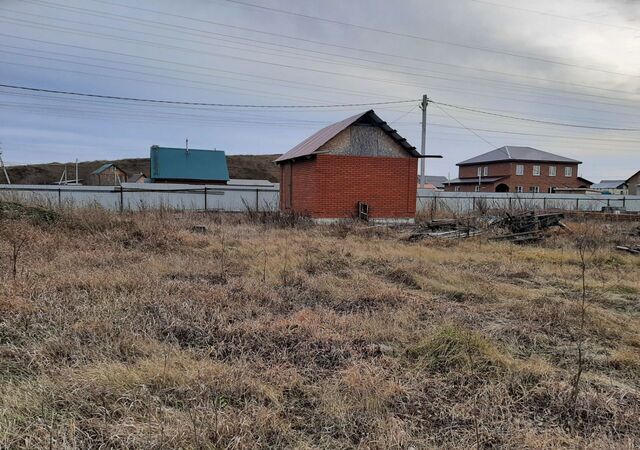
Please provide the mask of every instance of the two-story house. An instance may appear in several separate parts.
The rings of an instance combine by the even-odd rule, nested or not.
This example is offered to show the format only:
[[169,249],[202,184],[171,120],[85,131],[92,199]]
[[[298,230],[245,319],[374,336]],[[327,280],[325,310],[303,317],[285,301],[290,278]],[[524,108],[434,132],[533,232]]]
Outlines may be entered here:
[[526,193],[546,193],[553,192],[557,189],[569,188],[576,189],[589,188],[592,183],[578,176],[578,166],[582,162],[529,147],[521,147],[505,146],[459,163],[459,177],[446,183],[445,190],[451,192],[503,192]]

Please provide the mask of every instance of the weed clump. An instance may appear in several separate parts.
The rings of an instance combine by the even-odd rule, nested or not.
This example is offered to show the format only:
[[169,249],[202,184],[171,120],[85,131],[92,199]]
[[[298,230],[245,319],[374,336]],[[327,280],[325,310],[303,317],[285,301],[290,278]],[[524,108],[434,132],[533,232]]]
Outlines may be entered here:
[[407,349],[406,356],[432,370],[443,373],[467,368],[477,372],[495,372],[506,367],[508,361],[506,356],[490,341],[476,333],[465,328],[455,325],[446,325],[439,328],[432,334],[419,343]]
[[29,222],[33,225],[50,225],[57,222],[62,217],[59,213],[51,209],[37,206],[24,205],[16,202],[0,201],[0,220],[25,220]]

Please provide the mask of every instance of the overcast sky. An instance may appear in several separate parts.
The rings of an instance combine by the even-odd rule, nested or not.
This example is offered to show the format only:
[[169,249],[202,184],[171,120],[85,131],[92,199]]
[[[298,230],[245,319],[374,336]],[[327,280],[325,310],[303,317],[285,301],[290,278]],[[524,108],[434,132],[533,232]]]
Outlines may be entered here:
[[[444,155],[443,160],[428,160],[428,174],[457,176],[456,162],[504,145],[530,146],[584,161],[580,174],[590,179],[626,178],[640,169],[640,132],[585,128],[640,128],[640,1],[634,0],[485,0],[350,0],[246,0],[250,5],[224,0],[141,1],[109,0],[0,0],[0,84],[126,97],[209,103],[269,105],[324,105],[416,100],[426,93],[433,101],[509,116],[576,125],[572,127],[530,122],[434,104],[428,107],[428,153]],[[86,98],[0,88],[0,139],[7,162],[20,163],[148,157],[150,145],[182,146],[188,136],[191,148],[220,149],[230,154],[283,153],[323,126],[370,108],[365,106],[306,109],[258,109],[186,107]],[[420,111],[416,102],[370,106],[415,146],[420,147]]]

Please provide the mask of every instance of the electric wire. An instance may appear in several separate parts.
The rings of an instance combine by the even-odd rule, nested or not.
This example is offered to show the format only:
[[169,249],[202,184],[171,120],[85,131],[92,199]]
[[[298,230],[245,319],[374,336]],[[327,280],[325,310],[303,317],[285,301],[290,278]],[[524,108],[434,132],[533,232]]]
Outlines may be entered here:
[[[585,70],[596,71],[604,73],[619,75],[640,78],[640,74],[632,74],[614,71],[549,59],[537,56],[521,54],[504,50],[459,43],[406,33],[378,28],[346,22],[338,20],[290,11],[277,8],[260,5],[238,0],[217,0],[233,4],[292,16],[350,27],[399,37],[403,37],[445,45],[497,54],[524,59],[565,66],[579,68]],[[92,0],[102,3],[117,5],[117,3],[106,2],[101,0]]]
[[[374,60],[353,56],[349,56],[286,45],[272,43],[254,39],[207,31],[208,34],[247,41],[251,44],[246,44],[227,39],[215,38],[208,38],[218,41],[250,46],[250,48],[240,50],[253,50],[257,48],[275,50],[270,47],[265,47],[264,44],[271,46],[287,48],[305,52],[330,56],[351,60],[355,60],[384,65],[386,71],[407,75],[425,77],[423,73],[418,74],[409,72],[397,71],[390,71],[385,67],[389,66],[417,70],[424,70],[416,67],[396,64],[385,61]],[[83,31],[71,29],[67,27],[55,26],[27,20],[0,16],[6,23],[26,23],[32,26],[46,27],[68,33],[87,34]],[[602,91],[633,95],[638,93],[624,90],[604,88],[600,86],[595,86],[576,83],[559,82],[564,84]],[[41,15],[9,10],[8,12],[82,25],[88,25],[84,22],[76,21],[63,18],[53,18]],[[207,43],[182,37],[186,33],[181,29],[181,36],[170,38],[176,40],[207,45]],[[483,81],[505,83],[505,81],[491,78],[464,75],[470,79],[475,79]],[[544,88],[551,91],[583,96],[588,94],[581,92],[558,89]],[[164,35],[136,30],[136,34],[152,36],[158,38],[168,38]],[[506,82],[515,86],[540,89],[540,85]],[[128,32],[133,31],[122,28],[102,24],[102,28],[112,29],[121,32]],[[130,41],[134,41],[134,39],[124,39],[120,36],[98,34],[109,38]],[[448,76],[459,75],[448,72],[430,70],[429,72]],[[548,83],[550,80],[538,77],[525,77]],[[136,39],[136,42],[159,45],[158,43]],[[300,53],[278,50],[284,53],[300,56]],[[595,97],[623,100],[622,98],[601,96]],[[319,60],[327,62],[336,63],[336,60]],[[350,63],[340,62],[338,63],[359,67]],[[192,49],[186,49],[180,46],[180,50],[195,51]],[[89,34],[96,36],[95,30]],[[456,65],[454,67],[466,67]],[[238,47],[227,47],[236,49]],[[497,73],[502,74],[504,73],[495,71]]]
[[492,148],[496,148],[499,146],[497,146],[483,137],[478,133],[474,130],[468,127],[444,109],[437,104],[435,104],[438,108],[453,120],[458,123],[461,127],[465,129],[490,146]]
[[50,93],[95,98],[112,99],[126,101],[151,103],[202,106],[226,107],[241,108],[259,108],[272,109],[283,108],[292,109],[325,108],[346,107],[367,106],[386,105],[410,103],[418,100],[403,100],[383,102],[358,103],[340,104],[312,105],[268,105],[246,104],[213,103],[203,102],[193,102],[139,98],[133,97],[104,95],[100,94],[66,91],[5,84],[0,84],[0,87],[11,89]]
[[[269,32],[252,28],[226,24],[213,21],[173,14],[167,12],[136,7],[131,5],[115,4],[97,0],[92,1],[146,12],[150,12],[160,15],[184,19],[237,30],[293,40],[322,46],[372,54],[388,57],[423,62],[431,64],[447,66],[464,69],[497,74],[505,76],[528,79],[546,82],[550,82],[594,89],[604,89],[600,87],[538,77],[522,74],[517,74],[489,69],[448,63],[420,58],[382,52],[374,50],[359,48],[336,44],[277,33]],[[156,28],[160,27],[174,29],[183,35],[189,30],[204,34],[222,35],[208,30],[203,30],[156,21],[143,20],[120,14],[116,14],[75,7],[67,6],[41,0],[24,0],[22,2],[33,3],[50,8],[70,11],[101,18],[114,17],[118,19]],[[255,42],[264,43],[264,40],[257,41],[245,37],[233,36],[235,38]],[[271,45],[289,47],[281,44],[269,43]],[[300,49],[307,51],[314,51],[307,49]]]
[[581,128],[598,130],[617,131],[623,131],[640,132],[640,128],[629,128],[607,127],[584,125],[559,122],[547,121],[530,118],[520,117],[497,113],[456,105],[433,101],[431,102],[435,104],[460,110],[468,111],[488,115],[516,120],[538,123],[549,125],[558,126],[577,128]]

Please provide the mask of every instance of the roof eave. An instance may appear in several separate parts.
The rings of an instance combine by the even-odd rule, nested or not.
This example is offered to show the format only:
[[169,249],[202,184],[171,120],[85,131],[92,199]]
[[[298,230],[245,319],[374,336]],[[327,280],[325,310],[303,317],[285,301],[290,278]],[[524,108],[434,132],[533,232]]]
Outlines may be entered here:
[[[421,156],[415,147],[409,144],[407,140],[398,134],[397,131],[390,126],[383,120],[371,109],[365,112],[327,126],[306,139],[296,146],[275,160],[274,163],[279,164],[286,161],[293,161],[316,153],[318,149],[324,145],[341,132],[353,125],[357,123],[365,117],[369,117],[375,125],[379,127],[413,157],[419,157]],[[312,142],[314,137],[321,135],[323,131],[337,125],[342,125],[333,131],[332,129],[333,134],[329,134],[321,137],[318,141],[313,143],[314,150],[304,154],[295,154],[299,147],[308,142]],[[292,156],[286,156],[292,153]]]

